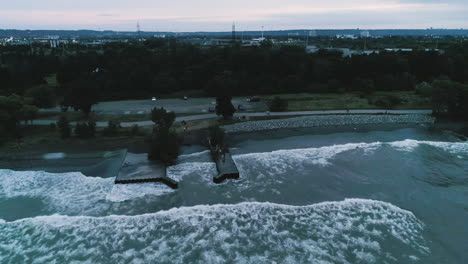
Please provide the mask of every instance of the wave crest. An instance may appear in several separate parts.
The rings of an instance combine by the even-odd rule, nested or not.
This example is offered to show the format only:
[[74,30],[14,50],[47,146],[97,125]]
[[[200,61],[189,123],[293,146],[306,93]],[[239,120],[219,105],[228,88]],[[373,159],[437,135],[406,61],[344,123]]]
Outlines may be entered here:
[[7,264],[10,259],[21,260],[38,258],[46,262],[62,261],[71,262],[85,258],[97,263],[106,262],[163,262],[178,263],[191,262],[216,263],[228,260],[238,263],[266,263],[277,262],[312,263],[407,262],[412,257],[423,258],[429,254],[422,235],[424,226],[412,213],[387,203],[369,200],[350,199],[340,202],[328,202],[307,206],[291,206],[266,203],[245,203],[234,205],[199,206],[174,209],[157,213],[135,216],[80,217],[52,216],[38,217],[0,224],[0,261]]

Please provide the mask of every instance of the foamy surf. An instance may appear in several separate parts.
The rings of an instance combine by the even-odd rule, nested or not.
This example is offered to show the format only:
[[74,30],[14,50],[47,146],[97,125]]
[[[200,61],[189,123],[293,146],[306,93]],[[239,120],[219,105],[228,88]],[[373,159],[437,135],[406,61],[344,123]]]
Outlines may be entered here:
[[50,210],[64,214],[94,214],[103,211],[107,206],[99,201],[105,200],[106,196],[111,190],[114,184],[114,178],[110,178],[88,177],[80,173],[75,172],[67,173],[50,173],[39,171],[23,171],[19,172],[8,170],[0,170],[0,199],[8,199],[22,196],[43,199]]
[[73,217],[53,215],[0,223],[0,263],[27,262],[33,260],[44,263],[81,261],[86,258],[94,263],[149,263],[153,262],[174,263],[216,263],[228,261],[239,263],[406,263],[416,258],[421,259],[430,254],[422,234],[424,226],[411,212],[403,210],[391,204],[377,201],[357,199],[348,199],[341,202],[328,202],[305,206],[292,206],[267,203],[244,203],[233,205],[198,206],[174,209],[139,216]]
[[[62,173],[49,173],[41,171],[22,171],[0,170],[0,199],[8,199],[22,196],[42,199],[51,211],[63,214],[75,214],[94,215],[106,210],[109,205],[102,202],[121,202],[141,198],[147,195],[156,196],[162,196],[174,192],[174,190],[162,184],[156,183],[146,183],[127,185],[114,185],[115,178],[88,177],[78,172]],[[200,175],[204,175],[202,181],[211,182],[213,175],[216,175],[216,169],[214,163],[198,163],[184,163],[173,166],[167,169],[168,176],[178,181],[182,181],[185,176],[194,175],[198,179]]]
[[365,156],[371,154],[377,149],[385,146],[389,146],[400,151],[412,151],[419,146],[426,145],[438,148],[453,154],[468,154],[468,142],[446,142],[420,141],[407,139],[402,141],[388,142],[358,143],[352,143],[314,148],[280,150],[269,152],[243,154],[234,156],[235,161],[241,162],[245,160],[254,160],[259,163],[264,164],[274,162],[277,166],[273,167],[280,173],[284,172],[289,167],[300,167],[305,164],[312,164],[326,166],[331,164],[330,160],[339,154],[349,151],[362,151]]
[[147,195],[156,196],[162,196],[174,192],[174,190],[165,185],[161,183],[141,183],[137,184],[118,184],[113,186],[111,192],[106,196],[106,200],[113,202],[121,202],[143,197]]
[[181,163],[167,168],[167,176],[177,181],[180,181],[189,176],[193,176],[202,181],[211,183],[213,178],[217,173],[215,163],[211,162],[191,162],[187,163]]
[[[120,202],[140,198],[147,195],[162,196],[173,192],[173,190],[161,184],[139,184],[127,186],[114,186],[114,178],[87,177],[79,173],[63,173],[57,174],[42,172],[17,172],[9,170],[0,170],[0,197],[5,199],[22,196],[43,199],[53,212],[64,214],[75,214],[94,215],[106,209],[109,205],[101,201]],[[242,175],[242,179],[247,179],[254,176],[258,180],[275,175],[288,173],[292,170],[299,170],[307,165],[328,166],[332,164],[332,159],[338,155],[350,151],[358,151],[364,155],[370,155],[378,149],[387,146],[399,151],[412,151],[422,145],[431,146],[456,155],[459,160],[467,156],[468,150],[468,142],[442,142],[405,140],[392,142],[355,143],[304,149],[281,150],[270,152],[235,155],[234,159]],[[204,151],[182,157],[176,166],[167,167],[167,175],[177,181],[183,181],[188,178],[212,185],[212,178],[217,174],[215,164],[211,162],[183,162],[194,157],[204,157],[210,154]],[[139,165],[143,160],[141,155],[131,155],[126,162],[140,170],[148,169],[146,164]],[[277,180],[282,180],[276,176]]]

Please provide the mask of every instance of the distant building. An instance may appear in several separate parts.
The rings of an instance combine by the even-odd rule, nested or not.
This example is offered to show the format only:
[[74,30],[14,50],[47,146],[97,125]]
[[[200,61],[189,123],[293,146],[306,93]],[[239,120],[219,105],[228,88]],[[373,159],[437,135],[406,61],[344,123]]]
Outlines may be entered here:
[[386,48],[385,51],[392,52],[411,52],[414,50],[410,48]]
[[370,36],[370,32],[366,30],[360,32],[360,36],[364,38],[369,38]]
[[335,38],[342,39],[356,39],[358,38],[354,35],[350,34],[340,34],[335,36],[337,37]]
[[253,39],[251,40],[257,42],[261,42],[267,39],[263,37],[258,38]]
[[311,30],[313,31],[309,31],[308,34],[309,37],[317,37],[318,35],[316,31],[317,30]]
[[[341,53],[343,57],[350,57],[354,55],[364,55],[377,54],[381,53],[377,50],[354,50],[347,48],[326,48],[322,49],[325,50],[335,52],[339,52]],[[315,53],[319,51],[321,49],[315,46],[307,46],[305,50],[309,53]]]
[[50,41],[49,39],[49,44],[51,48],[57,48],[58,46],[58,41],[53,39],[51,39]]

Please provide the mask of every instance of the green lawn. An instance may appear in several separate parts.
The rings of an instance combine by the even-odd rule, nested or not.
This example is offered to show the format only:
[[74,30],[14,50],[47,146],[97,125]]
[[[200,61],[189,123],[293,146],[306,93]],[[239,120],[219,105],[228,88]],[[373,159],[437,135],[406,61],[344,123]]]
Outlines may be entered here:
[[[361,96],[357,93],[329,94],[315,94],[307,93],[278,95],[282,98],[288,100],[288,111],[299,111],[322,110],[332,110],[355,109],[378,109],[382,107],[373,104],[379,99],[390,95],[399,97],[401,99],[402,103],[394,107],[394,109],[431,109],[431,102],[429,98],[422,97],[411,91],[399,91],[397,92],[376,92],[367,96]],[[266,101],[269,101],[277,95],[263,96]]]

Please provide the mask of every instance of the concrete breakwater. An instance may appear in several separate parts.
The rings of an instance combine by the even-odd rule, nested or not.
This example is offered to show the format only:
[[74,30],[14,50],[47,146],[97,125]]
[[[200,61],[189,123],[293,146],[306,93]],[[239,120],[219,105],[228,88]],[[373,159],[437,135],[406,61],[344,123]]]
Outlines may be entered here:
[[218,184],[223,182],[228,179],[239,179],[240,175],[236,165],[230,153],[228,152],[227,152],[215,158],[214,159],[218,171],[218,175],[213,178],[213,181]]
[[350,125],[386,124],[434,124],[435,118],[427,115],[409,114],[411,115],[322,115],[308,116],[284,119],[267,120],[246,122],[229,125],[223,127],[226,133],[247,132],[270,130],[289,128],[298,128],[321,127],[333,126]]
[[150,177],[146,176],[136,176],[134,177],[126,175],[119,175],[115,180],[115,184],[134,184],[138,183],[157,182],[162,183],[173,189],[177,189],[178,187],[178,182],[166,176],[166,173],[162,174],[161,172],[157,174],[154,174],[156,175]]
[[[122,167],[119,173],[115,179],[115,184],[130,184],[141,183],[156,182],[164,184],[173,189],[178,189],[178,182],[172,179],[167,176],[167,169],[166,165],[161,162],[151,162],[146,159],[146,156],[142,161],[140,155],[133,154]],[[132,156],[134,160],[132,162]],[[145,168],[147,169],[140,169]]]

